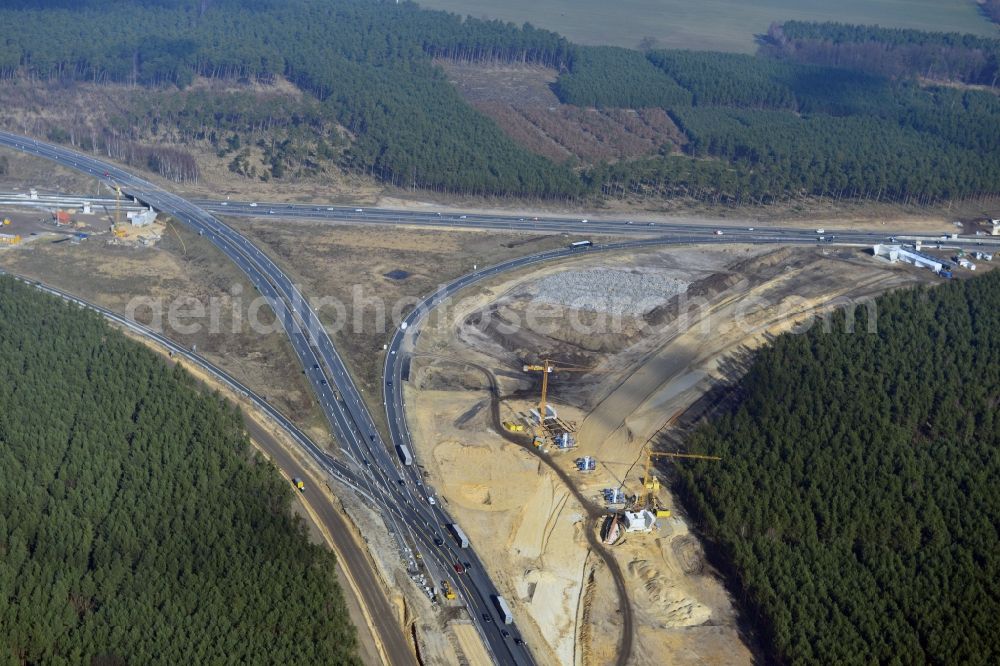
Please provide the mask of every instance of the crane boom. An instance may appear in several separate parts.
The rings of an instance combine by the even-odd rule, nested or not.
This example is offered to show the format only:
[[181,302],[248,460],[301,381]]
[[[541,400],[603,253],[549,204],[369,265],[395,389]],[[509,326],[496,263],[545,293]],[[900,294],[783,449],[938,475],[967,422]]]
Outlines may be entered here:
[[[652,463],[653,459],[660,457],[675,459],[689,459],[713,461],[720,461],[721,457],[712,455],[674,452],[660,452],[648,451],[647,454],[644,474],[643,479],[643,485],[646,491],[644,502],[645,507],[656,505],[655,499],[656,495],[660,488],[660,482],[658,478],[651,473]],[[669,511],[657,509],[657,515],[665,514],[669,516]]]
[[539,414],[538,423],[535,429],[534,444],[536,447],[541,445],[544,440],[544,429],[543,425],[545,417],[547,406],[548,376],[553,372],[589,372],[593,369],[575,367],[555,366],[551,360],[545,359],[542,365],[526,364],[522,367],[524,372],[542,372],[542,381],[541,394],[539,404]]

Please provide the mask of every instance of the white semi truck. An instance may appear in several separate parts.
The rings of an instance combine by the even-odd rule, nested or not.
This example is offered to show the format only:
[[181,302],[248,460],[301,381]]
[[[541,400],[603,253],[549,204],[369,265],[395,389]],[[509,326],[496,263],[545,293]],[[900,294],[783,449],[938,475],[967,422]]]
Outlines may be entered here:
[[502,596],[496,595],[493,598],[494,603],[499,613],[504,624],[509,625],[513,623],[513,617],[510,609],[505,600]]
[[468,538],[460,527],[460,526],[452,522],[448,527],[460,545],[462,549],[469,548],[470,544]]

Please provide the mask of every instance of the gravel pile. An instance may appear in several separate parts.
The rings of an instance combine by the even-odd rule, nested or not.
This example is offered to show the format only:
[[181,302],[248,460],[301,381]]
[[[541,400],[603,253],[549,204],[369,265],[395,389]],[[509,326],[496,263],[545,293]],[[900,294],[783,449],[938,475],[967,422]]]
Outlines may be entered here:
[[566,271],[542,278],[535,286],[535,298],[542,303],[571,307],[582,310],[612,314],[618,316],[640,316],[665,303],[672,297],[686,291],[689,283],[677,278],[654,272],[647,273],[636,270],[621,270],[597,268],[577,271]]

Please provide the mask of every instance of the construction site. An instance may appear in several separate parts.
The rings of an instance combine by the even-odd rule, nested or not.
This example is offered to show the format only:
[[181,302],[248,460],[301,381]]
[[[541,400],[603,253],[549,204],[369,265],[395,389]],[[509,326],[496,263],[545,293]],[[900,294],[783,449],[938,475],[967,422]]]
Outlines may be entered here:
[[468,289],[461,303],[421,331],[405,392],[416,457],[443,505],[458,519],[516,613],[540,663],[607,664],[615,661],[623,630],[632,636],[634,663],[658,663],[657,655],[672,654],[671,663],[752,663],[756,655],[753,639],[745,636],[735,605],[671,489],[672,468],[679,465],[721,465],[726,461],[683,449],[683,434],[714,407],[727,386],[741,375],[753,350],[775,334],[823,324],[831,308],[856,308],[858,322],[864,322],[864,300],[892,288],[939,279],[932,272],[879,260],[861,248],[769,249],[747,246],[693,247],[583,257]]
[[77,244],[90,239],[114,245],[137,247],[152,247],[161,239],[166,229],[166,223],[159,220],[157,211],[144,206],[123,195],[120,188],[116,186],[107,195],[85,199],[80,197],[42,193],[32,187],[26,192],[0,192],[0,216],[4,229],[0,236],[0,246],[17,246],[27,242],[66,242]]
[[[607,664],[616,661],[624,630],[632,639],[632,663],[659,663],[669,653],[672,663],[752,663],[757,652],[720,575],[712,568],[696,529],[671,491],[675,467],[727,463],[684,448],[684,434],[742,372],[751,352],[773,334],[824,321],[816,315],[901,286],[941,281],[933,272],[875,255],[872,248],[808,247],[781,249],[734,244],[586,254],[499,277],[467,289],[422,326],[404,390],[413,445],[412,457],[437,501],[454,516],[518,619],[518,628],[540,664]],[[220,268],[206,239],[182,227],[179,232],[113,191],[83,202],[15,192],[17,205],[0,202],[0,217],[12,218],[2,232],[45,251],[9,253],[5,258],[6,269],[48,280],[119,311],[134,294],[212,294],[241,280],[228,268]],[[565,246],[564,237],[311,225],[299,222],[279,225],[227,219],[268,249],[310,293],[334,294],[348,303],[348,286],[361,282],[389,298],[429,294],[447,270],[458,275],[516,252]],[[402,566],[389,529],[369,506],[346,493],[338,500],[367,548],[399,622],[412,637],[425,664],[490,663],[476,629],[463,609],[463,591],[427,568]],[[253,385],[279,408],[297,418],[317,440],[334,449],[288,351],[274,335],[266,340],[243,333],[180,339]],[[338,333],[338,343],[351,350],[352,371],[378,408],[382,339],[365,329]],[[158,253],[136,252],[153,229],[163,236]]]

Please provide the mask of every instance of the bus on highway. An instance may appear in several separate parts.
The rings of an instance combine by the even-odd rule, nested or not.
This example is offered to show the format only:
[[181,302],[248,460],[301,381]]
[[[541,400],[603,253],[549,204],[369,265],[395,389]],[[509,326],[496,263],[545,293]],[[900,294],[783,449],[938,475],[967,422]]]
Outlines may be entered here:
[[571,243],[569,247],[573,249],[585,249],[590,247],[594,244],[589,240],[582,240],[584,241],[579,241]]

